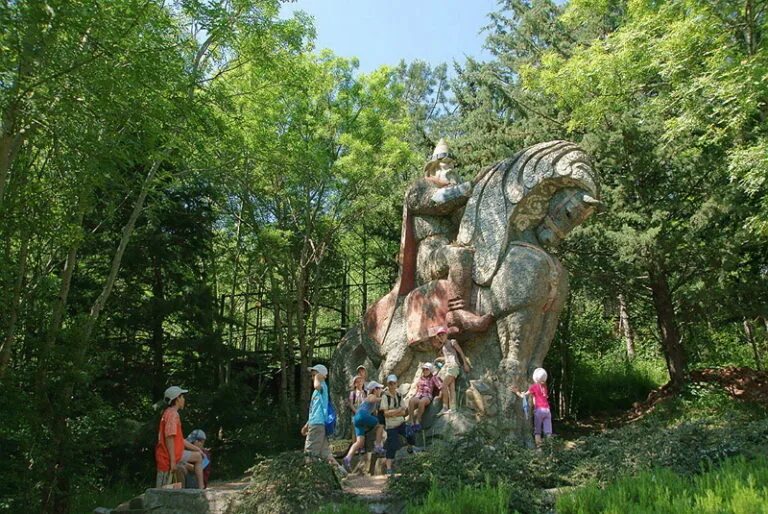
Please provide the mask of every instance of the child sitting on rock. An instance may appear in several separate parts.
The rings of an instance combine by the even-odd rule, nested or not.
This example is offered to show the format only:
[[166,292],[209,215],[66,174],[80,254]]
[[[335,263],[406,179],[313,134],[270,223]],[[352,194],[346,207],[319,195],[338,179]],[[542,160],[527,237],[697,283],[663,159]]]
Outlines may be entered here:
[[526,392],[521,393],[518,388],[512,386],[511,390],[521,398],[531,394],[534,400],[534,437],[537,448],[541,445],[542,439],[542,431],[545,437],[551,437],[552,433],[552,421],[550,407],[548,401],[548,392],[546,384],[547,378],[547,372],[542,368],[536,368],[533,373],[533,383]]
[[432,363],[428,362],[421,365],[422,374],[417,383],[416,390],[416,394],[410,399],[408,407],[409,414],[412,424],[412,429],[415,433],[420,430],[422,417],[424,413],[436,394],[440,392],[442,388],[442,382],[434,373],[434,367]]
[[374,413],[378,408],[383,386],[383,385],[375,381],[371,381],[366,385],[367,394],[366,398],[358,408],[353,420],[353,425],[355,430],[356,440],[351,446],[346,456],[343,460],[343,464],[347,471],[351,470],[351,458],[359,449],[364,447],[365,443],[365,433],[372,429],[376,429],[379,422],[378,418]]

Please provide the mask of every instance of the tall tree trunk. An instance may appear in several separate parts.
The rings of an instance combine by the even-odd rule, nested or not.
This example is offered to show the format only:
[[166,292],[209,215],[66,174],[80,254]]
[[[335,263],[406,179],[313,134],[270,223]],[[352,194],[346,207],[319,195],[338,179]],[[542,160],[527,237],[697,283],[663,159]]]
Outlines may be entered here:
[[292,408],[290,404],[288,392],[288,366],[289,366],[286,353],[286,347],[283,329],[283,324],[278,293],[278,288],[274,273],[270,272],[271,300],[273,308],[274,323],[280,368],[280,385],[279,394],[280,402],[283,414],[286,421],[290,420],[290,416]]
[[652,262],[649,267],[650,286],[660,334],[663,352],[665,357],[671,383],[674,389],[679,389],[685,381],[686,367],[686,358],[682,344],[671,292],[669,286],[667,274],[658,263]]
[[22,293],[24,289],[24,285],[26,274],[27,261],[29,246],[29,232],[24,232],[19,251],[18,266],[15,283],[13,289],[5,336],[0,347],[0,380],[4,377],[6,371],[10,363],[12,347],[15,340],[15,335],[18,318],[18,312],[21,306]]
[[163,326],[166,308],[165,305],[163,272],[157,255],[152,256],[153,268],[152,297],[151,330],[151,343],[153,359],[153,398],[161,398],[165,388],[166,379],[164,369],[164,333]]
[[753,327],[752,322],[745,318],[742,325],[744,330],[745,336],[753,351],[755,362],[756,368],[759,372],[761,369],[761,363],[758,349],[756,341],[754,335],[754,331]]
[[634,340],[626,299],[623,293],[618,294],[619,310],[619,322],[621,333],[625,340],[627,359],[629,360],[633,360],[635,356],[635,349]]
[[307,370],[311,365],[311,359],[310,350],[307,343],[306,314],[306,292],[307,270],[305,266],[300,265],[297,274],[295,299],[296,305],[296,320],[297,336],[299,341],[300,375],[300,391],[299,395],[300,401],[300,409],[303,410],[308,407],[310,398],[310,375]]
[[153,162],[144,180],[140,191],[135,201],[133,209],[126,224],[122,230],[121,239],[114,254],[109,274],[106,280],[102,291],[92,306],[83,331],[84,349],[90,340],[91,335],[97,321],[110,295],[121,266],[122,258],[129,241],[132,235],[137,220],[143,209],[145,200],[160,166],[160,160]]

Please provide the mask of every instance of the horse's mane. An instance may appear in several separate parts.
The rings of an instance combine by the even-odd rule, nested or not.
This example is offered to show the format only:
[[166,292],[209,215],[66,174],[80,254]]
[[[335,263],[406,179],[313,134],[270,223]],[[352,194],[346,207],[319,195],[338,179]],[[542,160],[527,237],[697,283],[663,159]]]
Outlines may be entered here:
[[461,223],[457,242],[475,247],[475,264],[473,273],[475,282],[481,285],[489,283],[495,273],[502,251],[524,231],[539,225],[546,214],[551,197],[559,190],[565,188],[578,188],[595,197],[599,196],[598,183],[587,154],[576,144],[566,141],[551,141],[526,148],[515,155],[481,171],[476,178],[473,194],[467,204]]

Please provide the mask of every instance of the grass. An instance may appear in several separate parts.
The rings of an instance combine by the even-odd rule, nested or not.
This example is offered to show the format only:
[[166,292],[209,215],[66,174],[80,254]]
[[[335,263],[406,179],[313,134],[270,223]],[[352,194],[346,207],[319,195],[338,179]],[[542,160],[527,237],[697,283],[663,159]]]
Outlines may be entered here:
[[690,476],[678,474],[668,469],[658,469],[641,473],[633,477],[624,477],[603,488],[593,485],[560,497],[557,501],[557,513],[562,514],[591,514],[595,513],[618,514],[629,512],[640,514],[717,514],[727,512],[737,514],[753,514],[768,513],[768,460],[764,457],[748,460],[741,456],[726,461],[719,467],[712,467],[701,474]]
[[431,488],[423,502],[419,504],[412,504],[407,507],[407,514],[462,514],[470,512],[477,514],[501,514],[509,512],[509,505],[511,493],[509,486],[503,483],[494,486],[488,480],[484,485],[477,487],[466,485],[454,491],[440,487],[437,483],[433,483]]
[[119,504],[127,501],[144,492],[151,485],[148,483],[143,485],[137,484],[132,484],[118,483],[107,487],[98,488],[88,491],[83,491],[73,496],[73,500],[70,512],[73,514],[91,514],[96,507],[116,508]]

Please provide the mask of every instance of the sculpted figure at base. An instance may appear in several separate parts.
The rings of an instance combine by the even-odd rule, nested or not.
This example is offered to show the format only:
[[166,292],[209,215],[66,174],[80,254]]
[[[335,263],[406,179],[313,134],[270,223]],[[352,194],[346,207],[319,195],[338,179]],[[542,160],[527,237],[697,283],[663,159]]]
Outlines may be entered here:
[[[434,352],[425,344],[437,326],[449,326],[472,364],[468,379],[457,382],[458,411],[435,419],[432,431],[457,433],[477,422],[495,423],[502,432],[525,434],[525,419],[516,396],[509,392],[511,386],[522,388],[533,369],[540,367],[551,343],[568,290],[567,273],[550,250],[593,212],[599,203],[599,184],[586,154],[576,145],[566,141],[554,141],[533,146],[478,173],[471,183],[457,184],[447,147],[439,145],[425,169],[427,175],[410,186],[405,199],[400,258],[400,277],[393,290],[368,308],[363,324],[350,330],[334,353],[334,369],[346,369],[351,376],[359,363],[377,369],[380,377],[393,373],[403,377],[415,377],[420,363],[434,359]],[[429,428],[429,412],[423,425]]]

